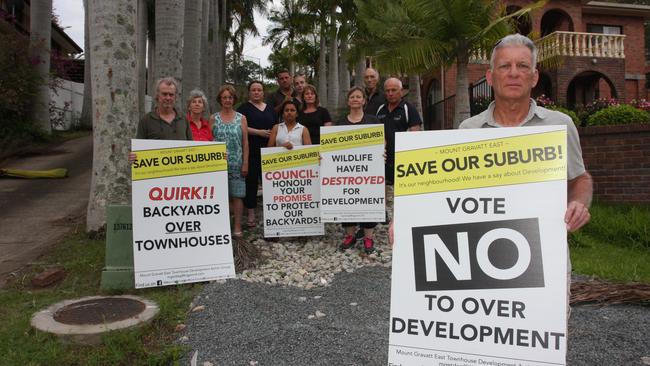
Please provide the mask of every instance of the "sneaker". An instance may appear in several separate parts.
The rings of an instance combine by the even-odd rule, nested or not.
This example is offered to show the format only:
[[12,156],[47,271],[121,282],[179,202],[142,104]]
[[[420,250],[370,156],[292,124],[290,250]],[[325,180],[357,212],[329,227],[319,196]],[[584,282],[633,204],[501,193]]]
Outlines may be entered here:
[[366,254],[370,254],[375,252],[374,243],[374,242],[372,239],[368,238],[364,238],[363,241],[364,246],[364,250]]
[[355,236],[351,235],[347,234],[349,235],[346,235],[343,241],[344,242],[340,244],[339,249],[342,250],[346,250],[351,248],[355,245],[356,241]]

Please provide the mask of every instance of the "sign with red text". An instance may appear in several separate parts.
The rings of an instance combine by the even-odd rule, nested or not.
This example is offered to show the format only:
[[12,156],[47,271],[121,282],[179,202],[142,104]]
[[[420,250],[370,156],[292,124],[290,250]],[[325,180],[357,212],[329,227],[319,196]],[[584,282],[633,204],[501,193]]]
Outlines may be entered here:
[[229,218],[226,148],[224,143],[207,142],[152,140],[133,139],[132,150],[138,158],[132,165],[132,196],[134,269],[136,289],[235,277]]
[[290,150],[283,147],[261,148],[263,192],[264,232],[264,237],[280,237],[324,235],[324,226],[320,217],[319,157],[319,145],[308,145],[304,146],[295,146]]
[[337,126],[321,127],[320,147],[321,157],[321,217],[324,222],[381,222],[385,221],[384,150],[384,125]]
[[567,253],[566,226],[563,220],[567,205],[567,143],[566,126],[550,126],[396,133],[394,233],[389,346],[389,365],[565,365],[567,350]]

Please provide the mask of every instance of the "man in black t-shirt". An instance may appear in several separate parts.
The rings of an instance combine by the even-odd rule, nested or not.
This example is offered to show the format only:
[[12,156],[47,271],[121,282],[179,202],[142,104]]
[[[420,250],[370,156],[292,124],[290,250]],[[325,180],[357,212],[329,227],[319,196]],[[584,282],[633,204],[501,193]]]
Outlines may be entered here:
[[378,108],[377,115],[378,119],[384,124],[387,157],[386,158],[386,184],[393,185],[394,177],[395,143],[395,133],[407,131],[421,131],[422,120],[416,108],[411,104],[402,99],[402,84],[400,80],[396,78],[388,78],[384,84],[384,90],[386,102]]
[[383,90],[379,86],[379,73],[375,69],[371,68],[367,68],[364,74],[364,79],[365,91],[367,96],[367,100],[366,104],[364,108],[364,113],[374,115],[376,115],[378,109],[381,105],[386,103],[386,101]]
[[276,115],[280,116],[280,109],[284,101],[292,99],[300,104],[300,102],[297,98],[297,94],[293,88],[293,78],[287,70],[281,70],[277,75],[277,82],[279,87],[277,91],[273,93],[268,96],[265,102],[273,108]]

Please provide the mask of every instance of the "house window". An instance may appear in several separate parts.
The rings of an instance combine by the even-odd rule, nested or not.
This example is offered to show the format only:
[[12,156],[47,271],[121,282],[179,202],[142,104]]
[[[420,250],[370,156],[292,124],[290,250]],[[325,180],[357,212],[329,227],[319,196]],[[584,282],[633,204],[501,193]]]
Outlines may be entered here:
[[587,31],[588,33],[592,33],[609,34],[618,35],[623,34],[622,31],[622,26],[609,25],[587,24]]

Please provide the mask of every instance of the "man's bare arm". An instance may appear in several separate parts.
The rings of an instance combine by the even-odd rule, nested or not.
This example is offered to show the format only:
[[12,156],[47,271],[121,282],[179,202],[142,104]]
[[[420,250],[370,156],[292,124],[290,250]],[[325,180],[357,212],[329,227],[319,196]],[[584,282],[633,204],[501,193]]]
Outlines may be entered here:
[[565,221],[567,225],[567,230],[573,232],[579,229],[587,223],[589,222],[590,218],[589,207],[590,207],[593,195],[593,183],[591,175],[587,172],[569,181],[568,182],[568,199],[567,210],[565,216]]

